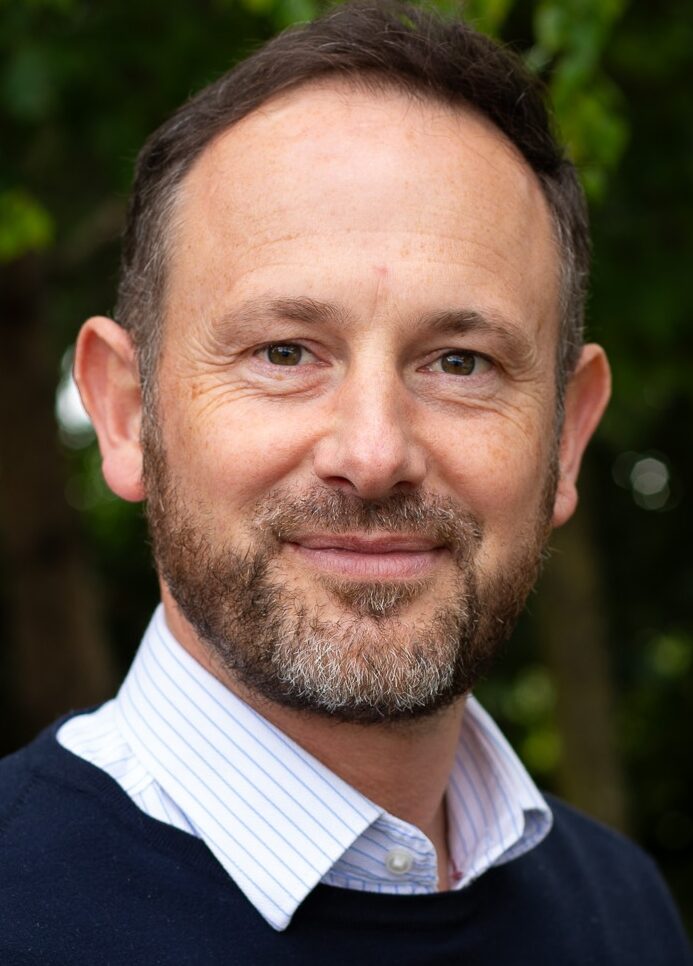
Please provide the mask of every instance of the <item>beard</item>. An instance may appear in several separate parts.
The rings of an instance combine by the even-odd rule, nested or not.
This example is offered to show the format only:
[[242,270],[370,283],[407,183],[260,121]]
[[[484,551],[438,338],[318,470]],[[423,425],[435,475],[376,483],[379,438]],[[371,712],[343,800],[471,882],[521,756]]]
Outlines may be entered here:
[[[491,574],[482,574],[478,560],[484,532],[479,521],[452,500],[422,491],[396,493],[384,500],[366,500],[320,484],[306,491],[274,490],[257,502],[248,518],[245,549],[218,538],[218,515],[187,498],[173,482],[157,431],[144,429],[143,440],[148,522],[157,568],[181,612],[222,671],[255,694],[285,707],[361,724],[403,721],[434,714],[469,692],[488,669],[512,631],[537,578],[548,533],[555,486],[553,469],[548,473],[537,515],[504,564]],[[305,532],[404,534],[432,540],[448,551],[453,565],[426,578],[394,581],[356,581],[322,573],[314,575],[318,593],[310,594],[286,568],[282,549],[294,536]],[[423,600],[430,593],[436,601],[417,620],[407,616],[408,606]]]

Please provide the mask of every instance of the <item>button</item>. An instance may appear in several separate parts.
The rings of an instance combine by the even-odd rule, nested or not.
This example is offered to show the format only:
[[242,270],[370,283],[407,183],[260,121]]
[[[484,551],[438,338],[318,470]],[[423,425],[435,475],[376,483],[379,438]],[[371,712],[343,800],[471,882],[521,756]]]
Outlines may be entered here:
[[387,854],[385,861],[387,869],[394,875],[402,876],[408,873],[412,869],[414,858],[411,852],[403,848],[397,847],[390,850]]

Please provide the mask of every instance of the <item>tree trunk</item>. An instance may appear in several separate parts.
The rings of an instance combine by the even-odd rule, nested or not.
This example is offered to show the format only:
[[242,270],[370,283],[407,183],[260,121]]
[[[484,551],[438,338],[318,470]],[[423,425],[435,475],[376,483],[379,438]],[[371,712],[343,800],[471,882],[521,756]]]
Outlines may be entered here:
[[50,363],[50,342],[41,304],[41,259],[28,256],[0,269],[0,323],[3,335],[0,386],[0,524],[3,539],[4,599],[7,673],[6,690],[9,701],[6,740],[13,745],[24,741],[62,711],[101,701],[113,692],[115,678],[111,658],[102,633],[98,597],[83,558],[76,518],[64,499],[64,472],[53,413],[58,366]]
[[554,552],[543,576],[535,610],[541,642],[557,691],[557,719],[562,741],[562,753],[559,777],[561,794],[576,806],[613,827],[624,829],[627,823],[622,770],[615,746],[613,722],[613,697],[609,669],[607,631],[602,590],[604,584],[590,528],[587,508],[583,502],[574,519],[555,533],[552,542]]

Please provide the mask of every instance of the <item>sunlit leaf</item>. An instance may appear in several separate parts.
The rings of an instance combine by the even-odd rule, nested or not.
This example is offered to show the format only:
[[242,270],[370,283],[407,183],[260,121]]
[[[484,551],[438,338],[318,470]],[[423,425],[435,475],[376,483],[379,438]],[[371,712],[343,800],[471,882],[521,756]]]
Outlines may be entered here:
[[438,2],[436,6],[453,15],[459,14],[462,9],[466,19],[473,23],[480,29],[493,36],[498,35],[514,3],[514,0],[468,0],[462,4],[453,2],[446,2]]
[[31,251],[41,250],[52,243],[54,231],[53,222],[46,209],[28,194],[20,189],[15,189],[0,193],[0,262],[8,262],[14,260]]

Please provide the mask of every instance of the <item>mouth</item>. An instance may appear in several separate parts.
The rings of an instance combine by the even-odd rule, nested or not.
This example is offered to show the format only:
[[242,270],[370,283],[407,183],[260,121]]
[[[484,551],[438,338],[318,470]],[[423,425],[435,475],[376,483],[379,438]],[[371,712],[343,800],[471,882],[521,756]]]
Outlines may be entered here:
[[303,563],[320,570],[348,579],[379,581],[390,581],[420,579],[426,578],[448,552],[446,547],[432,540],[412,535],[384,534],[355,535],[333,534],[308,534],[296,536],[285,544],[288,550],[297,556]]

